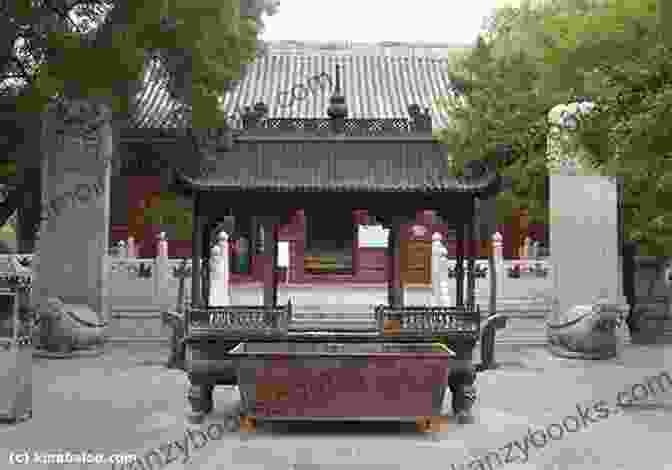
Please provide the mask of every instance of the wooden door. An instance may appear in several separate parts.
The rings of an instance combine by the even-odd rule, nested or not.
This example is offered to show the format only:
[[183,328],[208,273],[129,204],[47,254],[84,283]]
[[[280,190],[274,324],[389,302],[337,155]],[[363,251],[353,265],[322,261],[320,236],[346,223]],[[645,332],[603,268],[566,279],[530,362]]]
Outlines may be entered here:
[[402,283],[407,284],[416,284],[431,285],[431,241],[413,240],[403,240],[401,250],[401,273]]

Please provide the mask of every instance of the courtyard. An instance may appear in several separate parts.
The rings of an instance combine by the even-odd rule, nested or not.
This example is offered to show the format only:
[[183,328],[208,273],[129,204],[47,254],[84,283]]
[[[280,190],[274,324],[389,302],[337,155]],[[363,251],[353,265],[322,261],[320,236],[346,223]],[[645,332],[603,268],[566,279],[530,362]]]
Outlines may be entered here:
[[[413,424],[381,423],[261,423],[255,432],[243,432],[228,418],[237,411],[237,390],[224,386],[215,388],[215,409],[201,425],[188,425],[185,419],[187,376],[181,371],[163,367],[168,349],[157,345],[139,344],[107,347],[106,353],[100,357],[65,360],[33,359],[33,419],[15,425],[1,424],[0,435],[2,468],[8,468],[11,454],[28,449],[35,452],[86,451],[110,454],[135,454],[145,462],[134,466],[34,464],[20,465],[27,469],[93,468],[282,470],[341,469],[352,468],[385,469],[440,468],[456,470],[476,468],[543,469],[601,469],[668,468],[670,461],[665,439],[671,430],[672,388],[661,378],[658,389],[645,393],[638,384],[652,384],[650,377],[660,376],[672,359],[672,347],[628,345],[619,358],[603,361],[577,361],[552,357],[543,347],[498,346],[500,368],[479,374],[477,381],[479,393],[473,425],[458,425],[447,410],[443,428],[434,434],[418,433]],[[580,415],[603,399],[615,413]],[[634,392],[638,403],[617,412],[616,400]],[[578,432],[566,432],[559,437],[555,424],[580,423]],[[546,428],[553,438],[534,432]]]

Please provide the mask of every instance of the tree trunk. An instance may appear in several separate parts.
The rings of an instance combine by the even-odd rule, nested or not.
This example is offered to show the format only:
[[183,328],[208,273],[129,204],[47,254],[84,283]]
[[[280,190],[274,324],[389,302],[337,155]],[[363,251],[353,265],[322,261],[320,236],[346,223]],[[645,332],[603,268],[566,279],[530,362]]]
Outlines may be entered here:
[[17,239],[17,251],[20,253],[34,253],[37,236],[41,221],[41,172],[40,168],[26,168],[23,172],[26,190],[22,195],[22,203],[18,206]]
[[14,211],[18,211],[16,236],[17,240],[17,252],[22,253],[33,253],[35,249],[35,242],[41,219],[41,199],[42,179],[41,170],[43,157],[41,145],[41,116],[36,113],[17,113],[17,122],[22,128],[24,137],[23,142],[18,145],[14,155],[17,167],[16,172],[19,183],[13,193],[9,195],[0,211],[0,221],[4,224]]

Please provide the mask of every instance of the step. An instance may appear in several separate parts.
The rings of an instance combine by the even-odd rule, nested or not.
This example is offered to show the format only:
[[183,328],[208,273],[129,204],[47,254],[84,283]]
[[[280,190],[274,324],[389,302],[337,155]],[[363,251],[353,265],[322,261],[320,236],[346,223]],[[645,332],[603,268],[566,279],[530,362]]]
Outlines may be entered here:
[[375,329],[378,324],[374,321],[361,321],[357,322],[353,321],[333,320],[326,320],[322,321],[292,321],[290,324],[290,329],[311,330],[330,330],[334,329],[339,330],[362,330]]

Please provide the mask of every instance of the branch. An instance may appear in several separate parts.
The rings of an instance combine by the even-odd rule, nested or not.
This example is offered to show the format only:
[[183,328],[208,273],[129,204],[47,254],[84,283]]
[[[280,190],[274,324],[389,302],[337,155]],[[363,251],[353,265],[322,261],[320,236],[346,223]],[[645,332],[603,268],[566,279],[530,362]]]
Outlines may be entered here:
[[18,208],[21,202],[24,189],[23,185],[21,185],[8,192],[7,196],[4,202],[0,203],[0,226],[3,226],[12,215]]
[[25,66],[22,61],[15,57],[11,57],[11,61],[17,64],[19,68],[19,72],[23,79],[24,79],[31,85],[35,82],[31,74],[26,70]]
[[79,27],[69,16],[69,11],[65,12],[60,10],[53,5],[52,0],[45,0],[45,3],[48,9],[55,13],[60,17],[66,21],[66,23],[70,23],[70,24],[75,31],[79,33],[84,33]]

